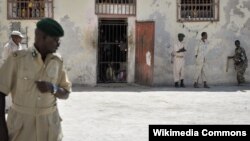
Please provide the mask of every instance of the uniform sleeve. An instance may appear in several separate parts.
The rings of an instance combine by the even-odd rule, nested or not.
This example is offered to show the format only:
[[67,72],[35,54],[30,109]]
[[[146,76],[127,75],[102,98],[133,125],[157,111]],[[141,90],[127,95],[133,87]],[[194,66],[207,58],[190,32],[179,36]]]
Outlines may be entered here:
[[73,91],[72,90],[72,85],[68,78],[68,76],[67,76],[65,68],[63,66],[62,70],[59,83],[59,87],[63,88],[69,92]]
[[13,87],[15,83],[14,79],[16,76],[16,60],[14,56],[9,56],[11,57],[8,57],[6,61],[4,63],[0,69],[0,91],[5,94],[8,95],[11,90]]

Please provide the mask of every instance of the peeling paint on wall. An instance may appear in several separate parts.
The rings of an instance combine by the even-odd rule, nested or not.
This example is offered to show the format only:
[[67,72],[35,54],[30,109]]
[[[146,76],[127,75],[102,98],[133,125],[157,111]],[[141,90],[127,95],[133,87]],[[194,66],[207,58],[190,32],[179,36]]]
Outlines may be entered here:
[[250,35],[250,18],[248,18],[247,22],[246,22],[240,32],[241,32],[242,35],[245,36],[249,37]]
[[135,42],[134,41],[134,34],[133,36],[134,32],[134,29],[132,29],[129,31],[128,38],[128,48],[132,49],[130,48],[134,47]]
[[[87,34],[83,35],[83,33],[82,35],[81,28],[76,26],[74,22],[69,19],[71,18],[67,15],[60,19],[60,22],[64,28],[65,32],[65,36],[62,40],[62,47],[59,48],[59,51],[62,55],[64,59],[68,73],[69,77],[71,78],[74,83],[78,83],[83,84],[93,83],[93,77],[95,72],[93,67],[92,67],[91,63],[88,63],[89,56],[85,55],[91,53],[88,53],[88,49],[86,47],[87,45],[83,42],[85,38],[89,38],[87,37],[83,37]],[[87,44],[89,44],[88,41]]]
[[225,25],[226,27],[228,23],[229,25],[230,20],[230,16],[231,10],[235,8],[235,6],[239,4],[239,1],[235,1],[232,0],[228,1],[226,8],[225,6],[224,9],[226,20],[226,25]]
[[245,16],[244,12],[242,12],[239,8],[235,8],[234,10],[233,8],[233,12],[236,16],[237,15],[241,17],[244,18]]
[[243,4],[243,8],[247,8],[249,12],[250,10],[250,1],[248,0],[249,1],[244,1]]
[[168,25],[168,21],[165,15],[162,14],[158,12],[154,12],[153,14],[149,16],[149,18],[154,20],[155,22],[155,44],[154,63],[154,78],[159,79],[167,79],[171,81],[172,77],[168,78],[165,78],[169,75],[161,75],[167,73],[172,73],[172,66],[166,64],[170,64],[171,45],[171,37],[169,32],[167,30],[169,29],[166,29],[166,25]]
[[[160,2],[162,2],[158,0],[154,0],[151,4],[151,6],[154,6],[159,7],[160,5],[159,1]],[[172,5],[172,2],[165,1],[167,2],[165,2],[168,8],[169,7]]]
[[166,4],[169,8],[172,4],[171,2],[166,2]]
[[158,0],[153,0],[153,3],[152,1],[151,6],[156,5],[156,4]]
[[83,34],[84,32],[84,38],[83,38],[86,45],[92,47],[92,48],[96,48],[98,43],[97,42],[98,36],[97,32],[98,34],[98,28],[96,27],[92,28],[88,28],[84,29]]

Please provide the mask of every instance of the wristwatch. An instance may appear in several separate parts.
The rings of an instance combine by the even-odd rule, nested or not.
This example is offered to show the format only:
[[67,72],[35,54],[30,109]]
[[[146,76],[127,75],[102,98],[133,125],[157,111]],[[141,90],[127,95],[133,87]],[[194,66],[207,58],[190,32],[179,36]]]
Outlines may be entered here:
[[54,84],[52,84],[52,89],[53,87],[52,91],[52,94],[55,95],[57,93],[58,89],[58,87]]

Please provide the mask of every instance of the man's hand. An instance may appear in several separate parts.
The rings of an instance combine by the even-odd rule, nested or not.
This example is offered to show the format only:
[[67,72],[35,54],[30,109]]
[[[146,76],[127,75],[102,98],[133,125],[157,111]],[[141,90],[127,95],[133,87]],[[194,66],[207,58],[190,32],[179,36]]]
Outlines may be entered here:
[[198,55],[195,55],[195,57],[196,59]]
[[235,58],[233,57],[235,56],[229,56],[226,58],[231,59]]
[[176,52],[178,52],[178,53],[182,52],[186,52],[186,49],[184,47],[182,48]]
[[36,84],[38,89],[40,90],[40,92],[44,93],[48,92],[52,92],[53,87],[52,84],[52,83],[44,81],[35,81]]
[[187,51],[183,46],[182,50],[183,52]]

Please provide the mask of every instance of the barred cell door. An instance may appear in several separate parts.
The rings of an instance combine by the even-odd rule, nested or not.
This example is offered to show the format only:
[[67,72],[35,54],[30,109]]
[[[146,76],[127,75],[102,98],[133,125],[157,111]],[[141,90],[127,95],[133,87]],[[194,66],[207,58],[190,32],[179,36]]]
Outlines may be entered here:
[[128,52],[127,43],[127,20],[125,19],[99,19],[99,24],[98,53],[98,73],[97,77],[98,83],[118,83],[127,82],[127,50]]
[[135,82],[139,84],[146,85],[151,85],[153,84],[153,80],[154,60],[154,45],[155,27],[155,23],[152,21],[145,21],[141,22],[137,21],[136,24],[136,48],[135,67]]

